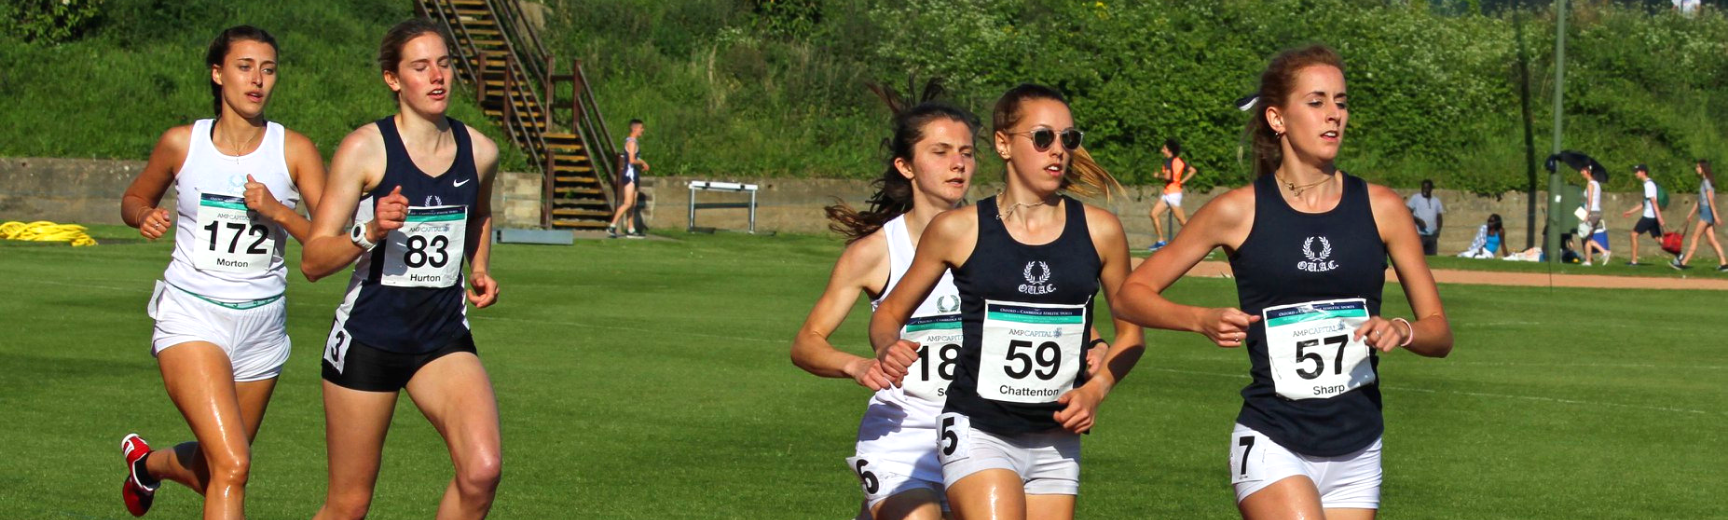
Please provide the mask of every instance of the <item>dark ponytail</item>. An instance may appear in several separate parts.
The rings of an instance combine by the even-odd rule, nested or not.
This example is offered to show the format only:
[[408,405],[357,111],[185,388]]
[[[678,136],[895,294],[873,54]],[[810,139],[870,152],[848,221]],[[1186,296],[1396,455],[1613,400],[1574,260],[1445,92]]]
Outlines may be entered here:
[[1272,59],[1268,66],[1262,73],[1257,97],[1248,111],[1251,115],[1245,129],[1252,153],[1255,176],[1271,174],[1281,166],[1282,156],[1281,137],[1271,127],[1266,114],[1268,107],[1283,107],[1295,85],[1298,73],[1304,68],[1315,65],[1329,65],[1344,71],[1344,64],[1340,55],[1332,49],[1323,45],[1313,45],[1305,47],[1285,50]]
[[[239,41],[255,41],[269,45],[274,50],[278,50],[276,40],[267,32],[262,29],[248,25],[241,25],[225,29],[214,39],[208,48],[206,55],[206,70],[223,65],[233,43]],[[212,79],[210,83],[210,88],[213,99],[212,104],[213,110],[218,117],[221,113],[222,101],[221,86]]]
[[894,165],[896,158],[911,163],[914,157],[914,146],[923,139],[925,126],[933,121],[950,120],[966,124],[975,136],[981,126],[977,117],[969,112],[944,102],[934,101],[943,91],[938,81],[932,80],[926,84],[918,105],[907,107],[907,101],[890,88],[872,83],[868,85],[888,106],[893,113],[893,136],[883,140],[882,147],[888,150],[885,169],[879,178],[871,184],[876,190],[867,200],[868,210],[860,212],[841,200],[824,208],[832,230],[846,237],[848,243],[854,242],[878,230],[889,221],[911,210],[913,206],[912,181],[904,176]]

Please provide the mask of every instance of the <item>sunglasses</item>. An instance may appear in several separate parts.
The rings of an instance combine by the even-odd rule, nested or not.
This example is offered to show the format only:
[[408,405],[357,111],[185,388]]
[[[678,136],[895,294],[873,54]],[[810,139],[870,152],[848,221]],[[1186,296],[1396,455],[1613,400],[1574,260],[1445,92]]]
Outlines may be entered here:
[[1083,141],[1083,132],[1076,129],[1068,129],[1059,133],[1051,129],[1041,128],[1030,132],[1011,133],[1010,135],[1028,135],[1038,152],[1044,152],[1049,150],[1059,135],[1065,150],[1072,151],[1080,147]]

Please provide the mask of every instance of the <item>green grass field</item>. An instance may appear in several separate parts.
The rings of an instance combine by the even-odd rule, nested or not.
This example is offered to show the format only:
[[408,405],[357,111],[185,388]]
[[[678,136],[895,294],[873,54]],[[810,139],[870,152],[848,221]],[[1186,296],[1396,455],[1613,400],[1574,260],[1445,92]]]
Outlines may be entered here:
[[[673,234],[674,241],[583,242],[571,247],[500,245],[492,268],[503,289],[499,306],[470,313],[480,348],[499,395],[505,442],[505,475],[494,510],[496,518],[848,518],[861,493],[844,464],[868,393],[846,381],[817,379],[790,365],[786,350],[840,247],[825,237]],[[1446,286],[1441,289],[1458,338],[1455,353],[1442,361],[1394,352],[1381,365],[1387,417],[1383,518],[1723,518],[1720,492],[1728,483],[1723,427],[1728,424],[1728,350],[1723,349],[1719,292],[1602,291]],[[10,518],[128,519],[117,493],[123,474],[116,442],[131,430],[162,446],[188,439],[190,434],[166,396],[147,346],[151,325],[143,311],[151,285],[168,260],[169,243],[110,242],[93,248],[0,243],[0,261],[11,296],[1,300],[0,407],[8,411],[0,501]],[[1141,364],[1102,407],[1098,431],[1085,439],[1081,518],[1234,518],[1225,451],[1248,365],[1244,352],[1214,348],[1197,335],[1156,332]],[[252,519],[308,518],[320,504],[326,479],[317,363],[343,279],[308,284],[296,275],[289,286],[290,332],[297,343],[256,446],[249,510]],[[440,440],[405,398],[387,444],[372,519],[430,517],[451,470]],[[1176,300],[1212,305],[1235,303],[1228,280],[1190,279],[1171,289]],[[200,501],[190,490],[167,484],[150,518],[194,518]],[[849,349],[864,350],[865,304],[836,336]],[[1409,314],[1395,284],[1385,294],[1389,314]],[[133,236],[125,228],[97,228],[101,238]]]

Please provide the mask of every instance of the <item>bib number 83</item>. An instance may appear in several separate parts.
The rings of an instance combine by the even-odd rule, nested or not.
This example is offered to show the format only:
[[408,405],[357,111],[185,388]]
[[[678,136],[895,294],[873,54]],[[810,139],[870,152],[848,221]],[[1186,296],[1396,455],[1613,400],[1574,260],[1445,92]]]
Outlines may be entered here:
[[441,268],[447,265],[449,261],[448,247],[449,239],[443,235],[434,236],[429,240],[426,236],[414,235],[408,237],[404,254],[403,263],[409,267],[414,268],[429,266],[436,268]]

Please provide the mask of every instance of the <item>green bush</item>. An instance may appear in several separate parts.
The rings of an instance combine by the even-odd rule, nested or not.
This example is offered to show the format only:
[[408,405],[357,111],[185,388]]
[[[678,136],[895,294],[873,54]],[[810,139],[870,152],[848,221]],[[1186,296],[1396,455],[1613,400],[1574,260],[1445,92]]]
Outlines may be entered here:
[[[1527,186],[1517,82],[1517,44],[1508,2],[1339,0],[1105,1],[1041,0],[832,0],[783,3],[797,11],[761,9],[767,0],[564,2],[554,2],[557,53],[584,59],[605,111],[620,120],[638,116],[651,122],[648,153],[657,154],[656,173],[711,176],[870,176],[877,168],[888,115],[861,85],[867,80],[903,85],[908,77],[943,77],[957,101],[986,118],[997,93],[1027,80],[1055,85],[1067,93],[1097,158],[1131,184],[1151,182],[1160,161],[1157,150],[1165,138],[1179,138],[1201,172],[1194,186],[1239,185],[1248,179],[1240,148],[1245,118],[1231,103],[1252,90],[1268,58],[1282,48],[1321,41],[1338,49],[1346,59],[1352,95],[1350,133],[1340,166],[1376,181],[1408,188],[1429,177],[1444,187],[1495,195]],[[1661,10],[1586,1],[1575,6],[1569,25],[1565,147],[1587,151],[1618,170],[1643,161],[1677,190],[1692,188],[1689,160],[1728,150],[1728,47],[1728,25],[1718,10],[1688,18]],[[1554,14],[1525,12],[1537,155],[1546,156],[1551,146]],[[1616,174],[1610,189],[1633,189],[1629,175]],[[985,175],[998,174],[1000,163],[985,159]]]
[[[396,0],[308,0],[296,2],[222,2],[218,0],[105,0],[108,15],[84,38],[51,46],[25,45],[15,36],[0,35],[0,95],[9,104],[0,113],[0,156],[147,159],[158,137],[169,127],[212,116],[204,54],[212,38],[226,27],[243,23],[261,27],[274,35],[279,44],[280,74],[267,111],[267,117],[309,137],[327,158],[350,130],[395,111],[374,60],[379,40],[389,26],[413,15],[412,3]],[[487,123],[469,88],[456,89],[449,115],[471,123],[500,144],[508,143],[496,127]],[[519,172],[529,167],[521,152],[511,146],[502,146],[501,167]]]
[[0,7],[0,29],[24,41],[35,42],[56,43],[80,37],[102,16],[101,0],[10,0]]
[[[1254,89],[1265,62],[1281,49],[1320,41],[1343,53],[1350,83],[1351,122],[1340,166],[1374,181],[1407,188],[1431,177],[1442,187],[1495,195],[1527,186],[1517,69],[1517,42],[1508,1],[1264,0],[682,0],[551,1],[544,39],[566,73],[571,59],[581,59],[618,143],[631,117],[650,124],[643,152],[658,173],[722,177],[869,177],[879,173],[889,114],[863,83],[907,84],[908,78],[943,78],[954,101],[987,119],[996,95],[1021,82],[1050,83],[1068,94],[1092,153],[1128,183],[1152,183],[1164,139],[1179,138],[1199,173],[1195,188],[1240,185],[1249,179],[1240,152],[1245,115],[1232,102]],[[370,59],[383,28],[410,14],[412,3],[397,0],[224,3],[217,0],[108,0],[103,25],[84,39],[53,46],[13,45],[18,35],[0,38],[0,96],[30,110],[0,111],[0,154],[144,158],[160,129],[207,112],[200,55],[210,36],[229,23],[253,23],[274,32],[282,42],[283,76],[270,114],[313,138],[327,154],[347,130],[391,111]],[[1728,21],[1714,8],[1692,18],[1634,2],[1575,2],[1568,22],[1564,148],[1586,151],[1614,170],[1609,190],[1634,190],[1630,164],[1649,163],[1657,180],[1677,193],[1693,190],[1692,159],[1728,160]],[[1552,146],[1554,15],[1544,3],[1524,16],[1536,154],[1545,157]],[[144,95],[150,102],[127,104],[127,116],[95,125],[70,125],[98,107]],[[451,113],[470,122],[482,119],[471,103],[461,100]],[[985,155],[981,176],[1000,175],[1001,163]],[[526,165],[512,150],[506,164]]]

